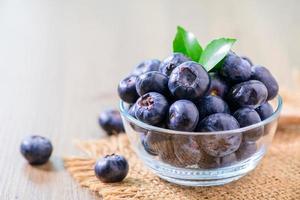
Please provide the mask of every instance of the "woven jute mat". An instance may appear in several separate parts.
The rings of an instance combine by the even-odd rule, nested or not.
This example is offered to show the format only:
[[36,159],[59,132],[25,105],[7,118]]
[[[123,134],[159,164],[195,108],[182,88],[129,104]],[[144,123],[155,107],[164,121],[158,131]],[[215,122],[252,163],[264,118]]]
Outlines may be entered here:
[[[162,199],[182,200],[201,199],[249,199],[253,200],[258,199],[274,199],[278,200],[291,199],[300,200],[300,126],[290,126],[285,128],[280,128],[277,132],[272,145],[268,152],[259,165],[254,171],[239,180],[223,186],[211,187],[183,187],[172,184],[165,181],[156,176],[144,166],[131,149],[127,136],[123,134],[98,140],[86,141],[81,141],[77,143],[79,149],[83,151],[86,155],[85,157],[71,157],[65,158],[65,167],[80,185],[87,188],[92,191],[97,193],[105,199],[153,199],[157,200]],[[106,184],[101,182],[95,177],[93,169],[96,159],[107,154],[113,153],[122,154],[128,159],[130,167],[129,174],[123,182],[110,184]]]

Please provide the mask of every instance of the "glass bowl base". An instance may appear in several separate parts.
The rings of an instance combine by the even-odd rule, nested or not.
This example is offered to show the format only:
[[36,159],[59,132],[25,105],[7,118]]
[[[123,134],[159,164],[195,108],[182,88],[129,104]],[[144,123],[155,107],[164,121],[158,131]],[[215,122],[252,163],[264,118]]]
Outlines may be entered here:
[[178,168],[164,163],[160,161],[153,161],[153,159],[148,159],[144,155],[140,155],[146,165],[158,176],[163,179],[167,181],[178,185],[187,186],[214,186],[223,185],[239,179],[244,176],[251,171],[256,168],[266,151],[266,148],[262,147],[256,153],[249,158],[241,162],[239,162],[230,166],[214,169],[199,169]]

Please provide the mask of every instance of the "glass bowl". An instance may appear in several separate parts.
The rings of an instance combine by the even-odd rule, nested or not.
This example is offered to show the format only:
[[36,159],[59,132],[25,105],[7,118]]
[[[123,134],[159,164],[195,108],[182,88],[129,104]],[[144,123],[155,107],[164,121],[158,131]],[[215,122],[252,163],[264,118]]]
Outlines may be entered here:
[[[212,132],[183,132],[166,129],[149,125],[142,122],[129,115],[128,110],[129,106],[121,100],[120,105],[120,109],[124,126],[129,139],[134,150],[139,158],[143,161],[145,165],[161,178],[165,180],[176,184],[188,186],[209,186],[222,185],[241,178],[255,168],[263,157],[272,141],[274,135],[276,131],[278,119],[282,106],[282,99],[279,95],[269,103],[273,106],[274,112],[270,117],[256,124],[235,130]],[[223,153],[214,155],[216,149],[222,149]]]

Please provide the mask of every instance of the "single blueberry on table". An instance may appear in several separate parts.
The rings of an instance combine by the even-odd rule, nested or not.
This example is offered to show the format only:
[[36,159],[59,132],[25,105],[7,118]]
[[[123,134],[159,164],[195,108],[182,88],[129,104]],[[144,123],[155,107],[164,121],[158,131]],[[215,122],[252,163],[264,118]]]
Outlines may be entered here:
[[167,125],[169,129],[181,131],[194,131],[198,123],[199,115],[198,110],[194,103],[190,101],[186,100],[179,100],[177,101],[176,101],[170,106],[168,116],[168,120]]
[[[223,157],[232,153],[236,151],[239,147],[242,140],[242,133],[231,133],[233,134],[226,133],[228,134],[219,134],[205,135],[201,136],[201,146],[204,151],[208,154],[215,157]],[[210,132],[230,130],[237,129],[240,127],[236,119],[232,116],[226,113],[217,113],[208,116],[201,121],[198,125],[197,130],[201,132]]]
[[273,112],[273,107],[267,102],[265,103],[264,103],[260,106],[257,108],[256,109],[256,110],[259,115],[261,119],[261,120],[265,120],[266,119],[272,115],[274,111]]
[[100,113],[99,118],[98,120],[99,124],[108,135],[117,134],[123,132],[123,133],[125,132],[121,116],[119,111],[111,109],[109,109]]
[[249,63],[249,62],[234,54],[230,54],[225,57],[223,65],[220,71],[221,75],[227,80],[231,82],[237,83],[249,80],[251,76],[251,67]]
[[191,60],[181,53],[173,53],[172,55],[168,57],[164,60],[161,63],[159,69],[160,72],[167,76],[170,76],[171,72],[178,66],[184,62]]
[[51,142],[47,138],[40,136],[35,135],[27,137],[26,138],[22,140],[20,148],[21,153],[28,162],[32,165],[40,165],[46,163],[49,159],[53,150],[53,148]]
[[199,119],[201,120],[206,117],[212,114],[217,113],[228,113],[229,115],[230,111],[229,108],[226,102],[220,98],[221,97],[209,95],[202,98],[197,105],[198,106],[199,114]]
[[262,82],[255,80],[252,80],[244,82],[235,85],[232,87],[228,94],[228,99],[232,105],[234,103],[239,105],[241,107],[249,107],[254,108],[258,107],[266,101],[268,94],[267,88],[266,87]]
[[159,60],[155,59],[148,59],[150,60],[146,60],[142,62],[138,65],[136,67],[132,73],[132,75],[138,76],[144,73],[152,71],[158,71],[159,69],[159,67],[161,63]]
[[167,95],[169,93],[168,86],[168,77],[161,73],[156,71],[151,71],[153,72],[149,72],[139,75],[136,82],[136,89],[139,95],[141,96],[149,92],[156,92]]
[[105,183],[110,183],[119,182],[123,180],[127,175],[129,170],[129,166],[127,161],[124,156],[118,155],[113,154],[111,155],[107,155],[97,161],[94,168],[95,174],[99,180]]
[[118,88],[118,93],[120,98],[124,101],[131,104],[135,103],[135,102],[139,97],[139,96],[136,90],[136,81],[137,77],[135,76],[128,76],[119,83]]
[[198,164],[204,155],[204,153],[201,149],[200,146],[197,141],[197,136],[177,135],[173,135],[172,137],[174,152],[176,156],[182,165],[187,166],[195,165]]
[[188,61],[188,62],[183,63],[173,70],[170,76],[168,84],[169,89],[173,96],[177,97],[179,99],[197,99],[203,96],[207,91],[210,85],[210,78],[203,66],[197,63],[192,61]]
[[[240,127],[244,127],[248,126],[261,122],[261,120],[259,114],[253,109],[249,108],[245,107],[247,108],[241,108],[236,111],[235,112],[233,115],[240,125]],[[259,126],[261,127],[254,128],[243,133],[243,140],[248,141],[255,141],[257,140],[263,135],[264,131],[263,126]]]
[[209,73],[209,74],[211,78],[211,83],[208,92],[209,95],[213,95],[218,96],[222,98],[224,98],[227,93],[229,89],[229,84],[218,75],[218,73]]
[[268,92],[268,95],[267,100],[270,100],[274,98],[278,93],[279,88],[278,84],[276,80],[272,75],[268,69],[262,66],[261,66],[255,65],[257,66],[253,66],[251,70],[252,70],[252,74],[251,79],[257,80],[262,82],[266,87]]
[[164,120],[168,110],[169,106],[167,101],[165,97],[159,93],[154,92],[150,92],[145,94],[138,99],[136,103],[136,110],[135,115],[137,119],[148,124],[152,125],[156,125],[160,123]]

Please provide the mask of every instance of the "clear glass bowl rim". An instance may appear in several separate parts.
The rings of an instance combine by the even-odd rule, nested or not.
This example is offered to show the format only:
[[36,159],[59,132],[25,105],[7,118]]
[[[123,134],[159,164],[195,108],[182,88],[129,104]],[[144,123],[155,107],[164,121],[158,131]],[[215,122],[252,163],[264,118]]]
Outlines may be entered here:
[[271,122],[277,118],[278,118],[280,113],[282,109],[282,97],[278,94],[276,98],[277,100],[277,106],[275,110],[272,115],[268,118],[258,123],[245,127],[237,129],[223,131],[207,132],[188,132],[172,130],[158,127],[150,125],[136,119],[129,114],[127,109],[125,107],[125,102],[121,100],[119,104],[121,114],[127,120],[144,129],[153,131],[161,133],[170,134],[191,135],[206,135],[227,134],[231,134],[240,133],[254,129],[258,127],[263,126]]

